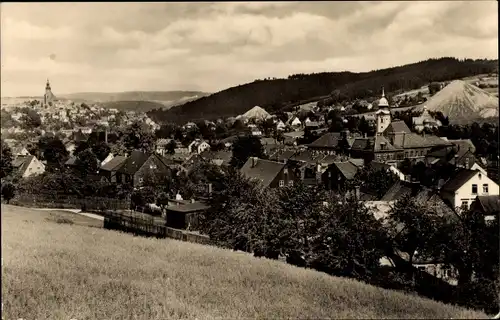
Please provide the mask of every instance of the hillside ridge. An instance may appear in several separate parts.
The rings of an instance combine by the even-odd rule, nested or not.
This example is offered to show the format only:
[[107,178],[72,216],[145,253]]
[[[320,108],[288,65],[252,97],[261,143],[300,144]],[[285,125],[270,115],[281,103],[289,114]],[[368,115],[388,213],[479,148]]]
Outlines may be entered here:
[[152,110],[148,115],[157,122],[171,121],[181,123],[203,119],[215,119],[221,117],[232,117],[243,113],[255,106],[260,106],[271,113],[279,110],[283,110],[302,101],[318,99],[330,95],[333,91],[338,90],[348,99],[374,97],[379,95],[380,90],[383,85],[387,93],[416,89],[435,81],[447,81],[483,73],[498,73],[497,60],[475,60],[469,59],[461,60],[454,58],[431,59],[397,67],[357,73],[345,71],[341,72],[327,72],[308,74],[300,74],[290,75],[287,79],[258,80],[226,89],[187,103],[176,106],[168,110]]

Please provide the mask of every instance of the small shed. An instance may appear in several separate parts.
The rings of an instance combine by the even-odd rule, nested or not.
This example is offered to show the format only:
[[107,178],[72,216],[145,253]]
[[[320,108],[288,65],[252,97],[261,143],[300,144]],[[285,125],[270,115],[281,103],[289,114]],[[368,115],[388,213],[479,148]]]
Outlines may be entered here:
[[210,208],[208,205],[203,202],[192,202],[188,203],[178,203],[174,205],[168,206],[166,209],[166,226],[177,229],[192,230],[196,230],[198,227],[198,218],[199,214],[204,212]]

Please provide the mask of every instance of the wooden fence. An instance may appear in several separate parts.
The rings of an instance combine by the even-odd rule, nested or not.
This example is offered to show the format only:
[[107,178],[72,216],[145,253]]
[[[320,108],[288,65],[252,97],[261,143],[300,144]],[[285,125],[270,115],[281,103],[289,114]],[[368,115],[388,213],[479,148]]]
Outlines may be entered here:
[[104,228],[132,233],[136,235],[142,236],[162,238],[171,238],[183,241],[196,243],[207,244],[211,243],[208,236],[195,233],[184,230],[181,230],[168,227],[151,216],[147,217],[136,214],[115,213],[107,212],[104,219]]
[[75,196],[55,195],[48,195],[21,193],[23,194],[17,194],[10,202],[10,204],[22,206],[44,208],[78,209],[81,209],[88,212],[103,212],[109,210],[126,210],[130,208],[130,199],[118,199],[99,197],[80,198]]

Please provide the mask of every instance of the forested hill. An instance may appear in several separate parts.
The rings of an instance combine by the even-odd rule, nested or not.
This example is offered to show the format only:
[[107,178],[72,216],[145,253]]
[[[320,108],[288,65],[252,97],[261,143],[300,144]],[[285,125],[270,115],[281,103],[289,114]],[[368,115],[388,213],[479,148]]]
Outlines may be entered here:
[[304,102],[314,101],[326,96],[335,90],[340,90],[341,95],[347,99],[362,98],[367,98],[379,95],[381,87],[385,87],[386,92],[395,92],[416,89],[428,84],[433,81],[446,81],[484,73],[498,73],[498,60],[475,60],[469,59],[461,60],[454,58],[438,58],[402,66],[360,73],[346,72],[330,72],[310,74],[300,74],[292,75],[285,79],[260,80],[230,88],[172,108],[168,110],[153,110],[148,113],[151,118],[160,122],[168,121],[181,123],[203,119],[213,119],[239,115],[257,105],[271,112]]

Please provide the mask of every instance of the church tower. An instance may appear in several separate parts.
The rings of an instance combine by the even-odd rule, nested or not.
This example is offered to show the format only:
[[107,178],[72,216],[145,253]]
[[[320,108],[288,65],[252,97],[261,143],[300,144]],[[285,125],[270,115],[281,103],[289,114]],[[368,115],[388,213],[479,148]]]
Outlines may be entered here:
[[388,100],[385,97],[384,87],[383,89],[382,87],[382,96],[379,100],[379,104],[378,105],[379,109],[376,113],[376,133],[378,134],[382,134],[389,125],[391,122],[391,113],[390,113]]
[[49,105],[49,103],[51,104],[54,100],[55,97],[54,96],[51,90],[51,88],[48,78],[45,89],[44,100],[44,105]]

